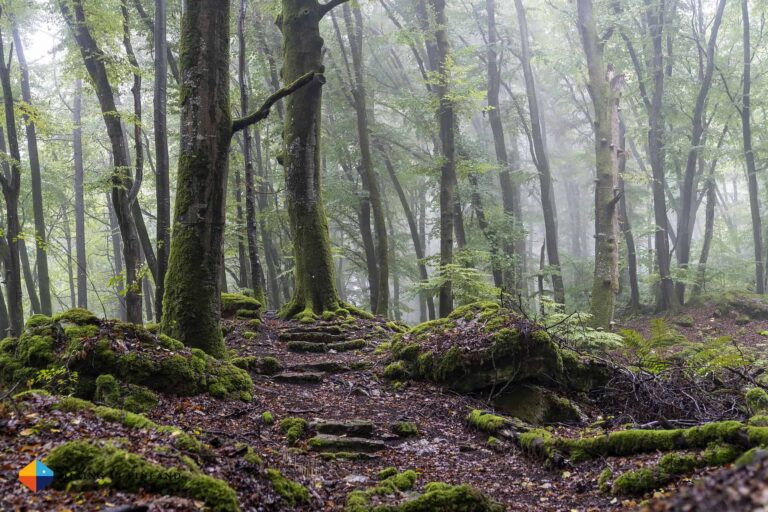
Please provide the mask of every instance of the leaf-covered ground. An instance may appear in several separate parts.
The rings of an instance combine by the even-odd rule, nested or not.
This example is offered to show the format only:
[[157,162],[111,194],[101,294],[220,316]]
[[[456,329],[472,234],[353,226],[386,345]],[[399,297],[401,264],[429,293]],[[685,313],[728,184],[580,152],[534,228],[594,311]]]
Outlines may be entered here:
[[[382,469],[415,470],[419,475],[415,489],[373,499],[372,503],[398,503],[418,493],[428,481],[471,485],[511,510],[623,510],[638,505],[635,500],[623,500],[598,491],[598,475],[607,467],[617,473],[657,462],[660,453],[628,458],[607,458],[551,470],[510,443],[489,446],[488,436],[466,424],[469,410],[488,407],[482,400],[448,392],[422,381],[395,386],[380,377],[388,355],[375,347],[392,336],[391,326],[375,321],[361,321],[354,329],[332,338],[366,339],[365,349],[311,353],[288,351],[289,333],[302,327],[267,316],[255,337],[247,321],[228,320],[226,341],[231,350],[242,356],[274,356],[283,368],[277,375],[251,374],[256,388],[252,402],[216,399],[206,394],[193,397],[162,396],[160,404],[146,415],[156,425],[174,425],[204,443],[202,450],[176,442],[179,432],[127,426],[120,421],[108,421],[91,410],[68,412],[57,406],[56,397],[33,395],[0,403],[0,498],[3,510],[103,510],[135,505],[136,510],[202,510],[205,503],[183,498],[114,491],[109,485],[67,492],[50,489],[33,494],[17,482],[17,472],[34,458],[43,458],[56,446],[71,440],[109,441],[116,446],[166,467],[178,467],[224,480],[234,489],[243,510],[343,510],[350,492],[377,486],[377,475]],[[375,426],[371,438],[386,445],[363,460],[332,460],[308,449],[309,433],[305,433],[289,448],[280,420],[297,416],[311,423],[320,420],[371,420]],[[286,477],[304,485],[309,491],[309,502],[291,508],[266,475],[266,468],[278,469]],[[418,435],[402,438],[393,432],[392,424],[407,421],[418,425]],[[583,432],[574,427],[558,427],[558,435],[577,436]],[[707,510],[703,508],[682,508],[656,503],[651,510]],[[261,464],[245,456],[248,452],[259,456]],[[675,484],[685,486],[690,479]],[[264,412],[272,413],[273,423]]]

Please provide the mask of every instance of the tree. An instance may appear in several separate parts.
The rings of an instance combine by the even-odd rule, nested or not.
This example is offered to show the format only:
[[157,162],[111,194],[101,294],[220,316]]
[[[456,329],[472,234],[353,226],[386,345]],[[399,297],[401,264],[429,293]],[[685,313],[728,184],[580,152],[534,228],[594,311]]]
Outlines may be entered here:
[[291,85],[278,91],[267,99],[260,109],[242,118],[232,120],[229,101],[229,3],[212,0],[189,2],[182,18],[180,66],[182,96],[180,153],[178,166],[174,222],[165,287],[162,323],[163,332],[193,347],[199,348],[216,357],[222,357],[226,352],[219,323],[223,264],[222,246],[224,232],[226,187],[228,168],[228,157],[232,135],[265,118],[277,100],[314,81],[314,73],[303,75]]
[[73,185],[75,204],[75,225],[77,273],[77,307],[87,309],[88,305],[87,276],[87,262],[85,228],[84,168],[83,161],[82,128],[81,114],[82,110],[82,81],[76,78],[74,90],[74,104],[72,113],[73,129],[73,140],[74,181]]
[[125,264],[125,301],[128,322],[142,323],[142,304],[140,286],[137,273],[140,261],[140,242],[132,211],[138,190],[130,176],[130,159],[125,134],[116,108],[113,90],[105,64],[105,56],[90,32],[82,0],[59,0],[59,7],[76,42],[98,98],[102,115],[110,141],[114,168],[111,180],[111,199],[121,234],[123,256]]
[[21,89],[25,112],[22,116],[25,124],[30,171],[30,180],[32,192],[33,213],[35,229],[34,238],[36,251],[35,260],[36,264],[41,312],[49,317],[52,313],[47,248],[47,233],[45,224],[40,160],[38,150],[38,145],[35,121],[26,112],[33,109],[33,102],[31,93],[28,67],[21,38],[15,21],[12,27],[13,39],[21,73]]
[[167,131],[167,81],[168,59],[169,53],[166,37],[166,0],[155,0],[155,20],[153,26],[154,55],[155,67],[153,104],[154,108],[153,121],[154,125],[157,211],[156,230],[157,270],[155,277],[155,315],[158,319],[162,317],[165,276],[167,271],[170,242],[170,202],[169,161]]
[[300,314],[309,316],[339,309],[341,305],[335,283],[333,259],[326,216],[321,193],[320,138],[322,72],[324,68],[322,61],[323,40],[320,36],[319,23],[323,16],[344,0],[332,0],[325,5],[313,0],[282,0],[282,10],[276,22],[283,36],[283,66],[281,72],[283,81],[290,82],[308,73],[318,73],[318,79],[290,96],[285,103],[285,123],[283,133],[283,151],[280,158],[286,177],[286,201],[293,243],[295,285],[292,300],[279,312],[283,318],[290,318]]
[[621,197],[619,186],[619,160],[622,149],[619,145],[619,98],[623,75],[615,75],[612,65],[605,66],[603,56],[605,39],[598,36],[591,0],[579,0],[577,4],[578,26],[587,63],[589,82],[589,90],[594,110],[594,134],[596,175],[595,192],[595,263],[591,302],[591,312],[595,326],[608,328],[613,320],[616,296],[619,290],[618,203]]
[[555,302],[565,304],[565,293],[561,271],[558,246],[557,212],[549,160],[545,146],[534,75],[531,63],[528,30],[525,11],[521,0],[515,0],[515,4],[520,31],[521,45],[520,57],[524,76],[525,86],[529,109],[531,136],[531,153],[538,172],[541,192],[541,199],[545,230],[547,260],[551,269],[551,277]]
[[[21,178],[21,160],[16,129],[16,123],[10,73],[10,60],[6,64],[2,32],[0,30],[0,85],[2,86],[9,154],[5,154],[5,142],[1,133],[2,145],[0,149],[6,158],[6,162],[10,162],[7,172],[0,173],[0,184],[6,205],[6,223],[4,234],[9,252],[5,262],[5,279],[6,285],[10,336],[20,336],[23,328],[23,309],[21,285],[21,272],[19,244],[21,240],[18,206]],[[2,8],[0,8],[0,18],[2,15]]]

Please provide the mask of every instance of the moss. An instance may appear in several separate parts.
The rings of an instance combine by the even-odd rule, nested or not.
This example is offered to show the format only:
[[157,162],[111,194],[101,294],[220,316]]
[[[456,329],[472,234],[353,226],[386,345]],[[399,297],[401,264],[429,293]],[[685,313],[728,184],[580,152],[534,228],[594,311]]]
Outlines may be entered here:
[[247,325],[253,329],[256,330],[260,329],[262,325],[262,323],[261,319],[257,318],[253,318],[248,321]]
[[392,355],[394,359],[409,361],[415,361],[418,357],[420,353],[420,345],[417,343],[411,343],[407,344],[397,343],[392,348]]
[[46,327],[50,327],[53,323],[53,319],[45,315],[39,314],[32,314],[27,320],[25,324],[25,330],[33,330]]
[[394,361],[386,366],[383,372],[383,377],[390,380],[400,380],[407,379],[409,375],[405,364],[401,361]]
[[0,354],[14,355],[18,343],[18,339],[13,337],[6,337],[0,341]]
[[54,322],[55,321],[64,323],[67,322],[79,325],[98,325],[100,322],[99,318],[90,311],[80,308],[73,308],[58,314],[53,317]]
[[751,414],[756,414],[766,412],[768,412],[768,392],[761,388],[755,387],[748,390],[745,394],[745,398],[747,406]]
[[504,510],[504,506],[494,502],[476,489],[467,485],[458,485],[454,486],[437,482],[426,484],[423,494],[414,499],[404,502],[395,509],[398,512],[500,512]]
[[379,489],[386,488],[391,490],[406,491],[413,488],[417,479],[417,473],[413,470],[406,470],[406,471],[392,475],[382,480]]
[[53,336],[36,335],[32,335],[25,333],[19,340],[16,353],[16,358],[22,365],[37,368],[46,368],[54,362],[55,358],[54,350],[55,346],[55,342]]
[[667,484],[670,480],[670,476],[657,468],[642,468],[628,471],[618,476],[614,481],[612,485],[612,494],[620,496],[639,496],[659,488]]
[[408,331],[408,327],[406,325],[402,324],[392,321],[388,321],[385,325],[392,331],[399,333],[403,333]]
[[158,403],[158,399],[157,395],[148,389],[140,386],[128,385],[122,399],[122,405],[126,410],[137,413],[143,413],[148,411],[155,407]]
[[64,332],[68,339],[72,342],[86,338],[97,336],[99,332],[99,325],[72,325],[64,328]]
[[471,411],[467,419],[470,425],[482,431],[493,433],[502,428],[508,421],[503,417],[492,414],[486,411],[479,410],[475,410]]
[[705,466],[722,466],[730,463],[737,459],[744,450],[736,446],[728,444],[721,444],[713,443],[703,451],[700,453],[700,459]]
[[392,424],[392,432],[401,437],[406,437],[417,436],[419,433],[418,427],[416,423],[408,421],[399,421]]
[[737,467],[742,467],[754,464],[755,463],[768,457],[768,450],[760,448],[752,448],[744,453],[735,460],[734,465]]
[[30,389],[14,394],[12,398],[17,401],[22,401],[30,397],[41,396],[43,397],[52,395],[49,392],[43,389]]
[[257,337],[258,335],[258,333],[249,331],[247,331],[243,333],[243,337],[246,339],[251,340]]
[[269,468],[266,472],[267,476],[272,483],[274,489],[283,499],[289,506],[296,506],[301,504],[305,504],[309,502],[309,491],[302,485],[286,478],[278,470]]
[[273,424],[275,420],[273,413],[268,411],[266,411],[262,413],[261,417],[264,424]]
[[243,459],[246,463],[258,466],[263,466],[263,460],[255,451],[252,447],[243,443],[236,443],[235,447],[239,451],[245,452],[241,455]]
[[221,293],[221,311],[222,315],[227,316],[235,314],[240,315],[242,311],[247,314],[256,313],[257,315],[263,305],[256,299],[243,294],[233,293]]
[[609,492],[611,485],[611,480],[613,477],[613,471],[609,468],[605,468],[599,475],[597,480],[598,488],[600,492],[605,493]]
[[110,374],[103,374],[96,378],[96,389],[95,396],[96,400],[103,402],[109,405],[119,405],[120,401],[120,391],[118,381]]
[[671,475],[684,475],[692,472],[701,465],[700,461],[695,455],[671,453],[663,456],[659,461],[659,468],[665,473]]
[[680,315],[672,318],[672,323],[681,327],[685,327],[689,328],[694,326],[695,324],[693,317],[690,315]]
[[367,344],[365,340],[359,338],[346,341],[331,343],[327,344],[327,348],[330,350],[333,350],[337,352],[356,350],[364,348]]
[[646,452],[650,452],[658,450],[669,451],[673,450],[681,437],[681,431],[675,430],[629,430],[611,433],[607,435],[587,438],[562,440],[557,444],[568,452],[574,462],[578,462],[601,456],[623,456]]
[[97,406],[93,411],[98,417],[110,422],[119,423],[129,428],[142,429],[158,427],[157,425],[143,415],[133,413],[120,409],[103,406]]
[[754,426],[764,427],[768,427],[768,414],[759,414],[753,416],[749,418],[748,423],[749,425]]
[[286,345],[287,351],[298,352],[303,352],[322,353],[328,351],[328,346],[324,343],[314,343],[302,341],[289,341]]
[[377,473],[377,479],[379,480],[383,480],[399,473],[395,467],[387,467]]
[[[169,350],[174,351],[180,351],[184,349],[184,345],[183,343],[168,336],[164,334],[159,334],[157,338],[159,342],[160,346]],[[205,352],[199,349],[192,349],[193,356],[198,357],[204,358]]]
[[225,482],[211,477],[173,468],[166,468],[148,461],[142,457],[107,445],[101,446],[83,441],[72,441],[54,448],[47,456],[45,462],[57,476],[54,485],[59,488],[65,488],[71,482],[85,479],[107,481],[114,489],[136,492],[142,489],[149,492],[182,496],[201,501],[212,511],[227,512],[239,510],[237,495]]
[[484,319],[494,315],[499,311],[500,307],[498,303],[490,301],[480,301],[458,307],[447,317],[452,320],[460,319],[470,320],[477,316],[482,316]]
[[714,422],[691,428],[684,431],[683,435],[690,446],[699,447],[706,447],[710,442],[736,440],[742,433],[742,429],[743,425],[737,421],[724,421],[720,422]]
[[293,446],[305,432],[307,427],[307,422],[303,418],[295,417],[289,417],[282,420],[280,424],[281,431],[286,435],[286,441],[289,446]]
[[272,375],[277,373],[282,370],[282,366],[279,360],[274,357],[268,356],[262,358],[261,365],[261,372],[267,375]]

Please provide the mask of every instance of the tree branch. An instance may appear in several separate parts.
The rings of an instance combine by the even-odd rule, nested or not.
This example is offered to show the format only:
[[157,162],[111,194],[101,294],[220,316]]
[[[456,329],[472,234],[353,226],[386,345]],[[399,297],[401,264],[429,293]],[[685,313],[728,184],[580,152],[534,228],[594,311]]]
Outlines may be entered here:
[[266,99],[260,108],[254,112],[244,117],[240,118],[234,120],[232,126],[232,135],[243,129],[264,119],[269,115],[271,107],[278,101],[312,82],[316,79],[321,86],[325,81],[323,75],[315,72],[309,72],[290,84],[278,90]]
[[325,4],[320,4],[320,19],[334,8],[349,0],[331,0]]

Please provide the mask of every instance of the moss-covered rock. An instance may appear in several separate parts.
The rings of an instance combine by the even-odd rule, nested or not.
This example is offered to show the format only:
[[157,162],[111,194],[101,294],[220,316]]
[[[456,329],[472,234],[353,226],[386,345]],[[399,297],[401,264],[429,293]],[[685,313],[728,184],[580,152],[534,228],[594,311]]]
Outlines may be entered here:
[[293,507],[301,504],[305,504],[309,502],[309,493],[306,487],[298,483],[284,477],[279,470],[269,468],[266,472],[267,476],[272,483],[275,490],[289,506]]
[[501,416],[495,415],[489,412],[481,410],[472,410],[467,419],[470,425],[482,431],[492,433],[498,431],[508,423],[507,419]]
[[511,388],[493,399],[493,405],[499,410],[510,416],[518,418],[528,423],[539,425],[555,423],[578,423],[584,420],[584,414],[568,399],[552,391],[539,386],[527,385],[518,385]]
[[631,470],[619,475],[613,482],[611,490],[614,495],[623,496],[639,496],[664,486],[671,480],[671,476],[658,468],[640,468],[642,469]]
[[57,474],[53,484],[58,488],[65,488],[71,482],[81,480],[108,481],[110,486],[116,489],[132,492],[144,491],[187,497],[204,502],[207,508],[213,511],[225,512],[240,511],[236,493],[223,481],[204,475],[175,468],[167,468],[151,462],[142,457],[108,445],[100,446],[94,443],[83,441],[74,441],[57,446],[46,456],[45,463]]
[[761,388],[753,387],[748,390],[745,394],[746,403],[750,413],[754,415],[768,412],[768,392]]
[[409,376],[431,380],[461,392],[472,392],[511,382],[534,381],[551,382],[560,380],[562,373],[562,361],[558,348],[544,330],[508,309],[500,308],[498,304],[481,302],[460,307],[447,318],[423,323],[396,337],[391,346],[393,358],[401,363]]
[[419,433],[418,425],[414,422],[408,421],[398,421],[393,423],[391,427],[393,433],[394,433],[400,437],[408,437],[417,436]]
[[243,294],[233,293],[221,293],[221,312],[223,317],[229,317],[234,316],[252,318],[258,318],[262,305],[257,299]]

